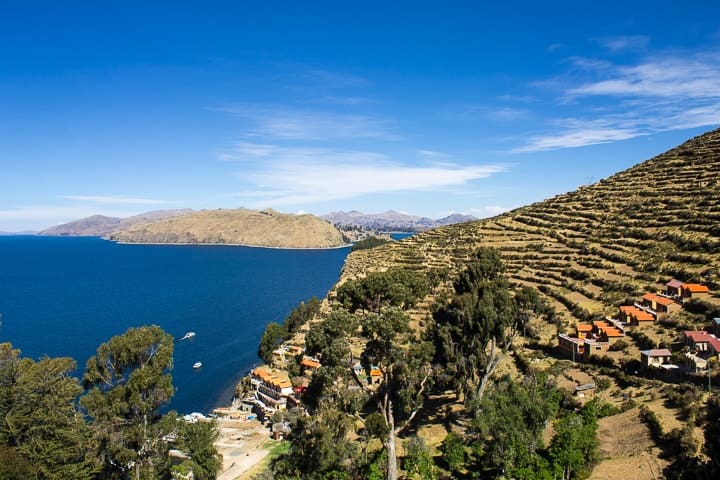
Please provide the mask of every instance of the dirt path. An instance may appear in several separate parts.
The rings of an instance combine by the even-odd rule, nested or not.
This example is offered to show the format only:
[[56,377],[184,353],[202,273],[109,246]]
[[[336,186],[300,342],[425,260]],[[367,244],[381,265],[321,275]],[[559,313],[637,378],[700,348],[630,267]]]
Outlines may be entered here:
[[270,451],[262,447],[270,437],[270,431],[257,420],[248,421],[244,420],[227,420],[219,419],[218,423],[221,433],[216,445],[223,458],[223,466],[217,480],[234,480],[251,469],[265,458]]
[[667,466],[667,462],[660,458],[660,450],[651,439],[649,430],[639,417],[639,409],[635,408],[626,412],[610,417],[603,418],[599,420],[598,434],[600,454],[602,459],[592,472],[588,480],[626,480],[630,478],[634,480],[652,480],[664,478],[663,469]]

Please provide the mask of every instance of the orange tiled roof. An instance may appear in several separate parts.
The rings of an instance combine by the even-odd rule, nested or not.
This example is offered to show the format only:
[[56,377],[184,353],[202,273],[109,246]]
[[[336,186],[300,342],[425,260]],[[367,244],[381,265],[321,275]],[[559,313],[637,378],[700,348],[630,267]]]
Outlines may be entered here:
[[620,337],[624,336],[622,332],[619,329],[612,327],[603,330],[605,334],[609,337]]
[[577,331],[591,331],[593,327],[591,326],[593,325],[583,324],[577,324],[576,327]]
[[699,284],[685,284],[683,288],[686,289],[692,293],[709,293],[709,289],[707,286]]
[[259,367],[250,372],[255,376],[259,377],[261,381],[268,384],[276,386],[280,388],[287,388],[292,386],[291,382],[287,379],[283,379],[274,374],[265,368]]
[[664,305],[666,306],[674,303],[675,302],[671,299],[652,293],[646,293],[642,298],[649,301],[658,303],[659,304]]
[[652,314],[642,311],[633,314],[633,316],[636,320],[637,321],[654,321],[655,318]]
[[303,358],[302,362],[301,360],[301,365],[306,367],[316,369],[314,368],[319,368],[321,365],[319,361],[313,360],[309,358]]

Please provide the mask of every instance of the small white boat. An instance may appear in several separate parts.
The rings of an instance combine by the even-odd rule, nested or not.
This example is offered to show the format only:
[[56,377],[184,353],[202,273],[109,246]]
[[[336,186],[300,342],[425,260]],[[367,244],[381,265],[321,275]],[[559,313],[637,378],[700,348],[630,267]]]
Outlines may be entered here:
[[194,332],[190,331],[192,332],[188,332],[179,340],[184,340],[189,339],[195,337],[195,332]]
[[202,367],[202,362],[196,362],[193,364],[193,368],[195,369],[198,369]]

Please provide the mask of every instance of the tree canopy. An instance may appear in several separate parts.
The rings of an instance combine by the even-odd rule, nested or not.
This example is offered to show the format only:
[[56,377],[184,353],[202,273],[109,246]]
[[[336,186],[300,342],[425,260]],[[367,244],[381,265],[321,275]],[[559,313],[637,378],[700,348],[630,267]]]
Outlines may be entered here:
[[190,469],[196,479],[214,479],[220,465],[217,451],[213,444],[217,436],[216,425],[185,426],[177,421],[174,412],[162,415],[161,410],[172,397],[174,390],[170,373],[172,366],[173,338],[156,325],[131,329],[99,346],[96,355],[88,360],[82,384],[72,374],[76,367],[75,361],[69,358],[42,358],[38,361],[20,356],[20,352],[7,343],[0,344],[0,480],[42,480],[169,479],[171,474],[168,454],[172,435],[177,434],[180,448],[187,450]]
[[408,308],[414,306],[417,300],[429,293],[429,285],[425,276],[413,271],[402,269],[393,269],[382,272],[373,272],[362,278],[348,281],[338,288],[337,299],[343,306],[351,312],[358,310],[377,312],[385,306],[395,306],[403,308]]

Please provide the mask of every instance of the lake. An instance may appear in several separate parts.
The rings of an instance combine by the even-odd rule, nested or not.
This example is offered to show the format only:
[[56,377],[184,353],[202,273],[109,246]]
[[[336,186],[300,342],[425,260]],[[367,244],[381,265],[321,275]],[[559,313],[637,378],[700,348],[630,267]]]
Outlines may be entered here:
[[[79,377],[87,360],[100,344],[134,326],[157,324],[176,338],[173,377],[176,393],[170,407],[181,412],[206,411],[230,401],[236,382],[258,362],[257,346],[266,324],[272,321],[281,322],[298,303],[313,296],[323,298],[338,278],[349,248],[321,250],[291,250],[227,246],[120,245],[97,238],[76,237],[0,236],[0,342],[10,342],[29,358],[69,356],[77,360]],[[195,331],[196,338],[178,341],[187,331]],[[191,367],[198,361],[204,365],[198,371]]]

